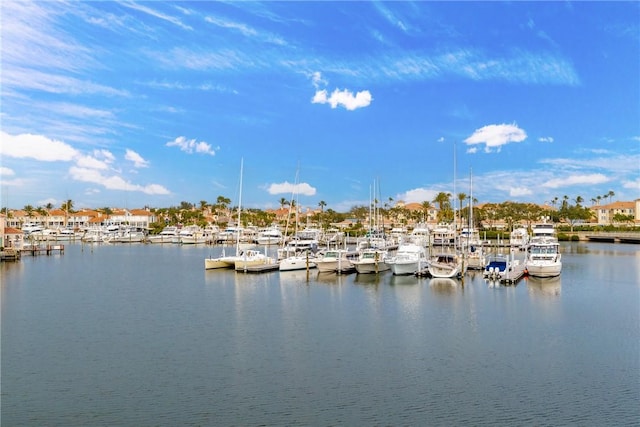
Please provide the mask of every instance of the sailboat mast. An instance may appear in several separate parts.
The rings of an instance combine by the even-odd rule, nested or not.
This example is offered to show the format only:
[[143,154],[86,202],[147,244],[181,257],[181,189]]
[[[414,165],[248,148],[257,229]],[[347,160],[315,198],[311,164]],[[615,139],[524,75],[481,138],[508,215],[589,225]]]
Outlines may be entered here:
[[237,234],[236,243],[236,255],[240,254],[239,253],[240,244],[241,222],[241,207],[242,199],[243,165],[243,158],[241,158],[240,173],[239,191],[238,212],[238,221],[236,233]]

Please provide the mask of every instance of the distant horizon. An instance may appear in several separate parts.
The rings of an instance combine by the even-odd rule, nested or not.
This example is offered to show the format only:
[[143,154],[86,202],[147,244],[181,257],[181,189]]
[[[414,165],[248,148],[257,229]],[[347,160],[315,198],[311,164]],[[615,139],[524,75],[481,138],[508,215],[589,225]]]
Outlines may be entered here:
[[79,206],[168,206],[214,200],[222,194],[246,208],[275,209],[283,197],[311,207],[321,200],[338,213],[369,203],[375,194],[380,200],[431,201],[439,192],[470,194],[488,204],[503,201],[549,203],[555,196],[583,197],[586,201],[612,190],[621,201],[640,197],[640,2],[160,2],[71,2],[5,1],[0,4],[0,104],[0,206],[59,205],[70,198]]

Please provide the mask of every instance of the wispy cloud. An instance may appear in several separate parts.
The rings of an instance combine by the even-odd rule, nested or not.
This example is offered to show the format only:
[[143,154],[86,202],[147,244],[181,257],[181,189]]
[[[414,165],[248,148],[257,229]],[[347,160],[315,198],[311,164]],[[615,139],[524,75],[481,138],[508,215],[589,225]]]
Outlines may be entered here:
[[215,151],[212,146],[208,143],[203,141],[197,141],[194,139],[188,139],[183,136],[178,136],[175,140],[167,142],[165,146],[172,147],[178,147],[182,151],[191,154],[195,153],[202,154],[215,155]]
[[570,175],[560,178],[554,178],[542,183],[542,187],[553,188],[557,188],[578,185],[593,185],[605,183],[611,181],[608,177],[602,174],[596,173],[594,174],[586,174]]
[[133,162],[135,167],[138,168],[145,168],[149,167],[149,161],[146,160],[140,155],[136,152],[130,149],[126,149],[125,158],[127,160]]
[[539,140],[537,141],[542,142],[546,142],[550,143],[554,141],[554,138],[552,137],[541,137],[537,139]]
[[151,195],[166,195],[171,193],[164,186],[157,184],[142,185],[134,184],[117,175],[107,175],[95,169],[74,166],[70,168],[69,173],[74,180],[96,184],[110,190],[117,190],[135,192],[140,192]]
[[260,42],[283,46],[287,44],[283,38],[269,32],[259,31],[245,24],[224,19],[219,17],[206,16],[205,21],[218,27],[235,31],[248,38],[255,39]]
[[16,174],[15,173],[12,169],[5,167],[0,167],[0,176],[4,176],[4,177],[8,176],[12,176]]
[[159,11],[155,9],[145,6],[135,2],[121,1],[120,4],[131,9],[141,12],[159,19],[174,24],[179,27],[186,30],[191,30],[193,29],[190,25],[185,24],[177,17],[166,14]]
[[3,86],[10,88],[26,90],[32,90],[58,94],[69,94],[73,95],[88,94],[96,94],[110,96],[128,97],[129,93],[127,90],[119,89],[62,74],[55,74],[17,67],[9,69],[3,69],[2,80],[3,78]]

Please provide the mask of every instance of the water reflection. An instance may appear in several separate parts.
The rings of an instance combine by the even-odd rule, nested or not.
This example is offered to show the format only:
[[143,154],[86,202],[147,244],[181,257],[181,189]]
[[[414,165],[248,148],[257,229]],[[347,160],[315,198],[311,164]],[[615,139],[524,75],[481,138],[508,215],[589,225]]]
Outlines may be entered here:
[[559,275],[558,277],[548,278],[544,278],[530,277],[526,278],[527,288],[531,296],[536,297],[558,297],[561,292],[561,278]]
[[389,282],[390,286],[402,286],[415,285],[419,282],[418,278],[412,275],[391,275]]
[[449,278],[431,278],[429,281],[429,287],[434,291],[438,293],[447,294],[453,294],[458,292],[458,290],[463,288],[462,283],[456,280]]
[[381,273],[377,274],[356,274],[354,279],[354,283],[358,284],[367,285],[378,285],[382,283],[382,278],[385,273]]
[[281,285],[296,285],[303,284],[305,285],[311,283],[318,272],[314,270],[293,270],[289,271],[282,271],[278,273],[279,277],[279,281]]
[[348,275],[344,275],[333,272],[321,272],[319,271],[315,277],[316,283],[321,283],[335,285],[341,285],[349,280]]

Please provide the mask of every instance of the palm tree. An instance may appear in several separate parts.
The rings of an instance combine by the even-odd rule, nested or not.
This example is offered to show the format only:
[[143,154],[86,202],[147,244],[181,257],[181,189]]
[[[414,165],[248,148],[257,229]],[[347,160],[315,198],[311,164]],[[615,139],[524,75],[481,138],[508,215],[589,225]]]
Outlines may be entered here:
[[600,202],[602,198],[603,197],[599,195],[596,197],[597,201],[597,205],[600,205]]
[[429,216],[429,212],[432,208],[433,207],[429,201],[423,201],[421,205],[425,222],[428,222]]
[[61,209],[65,211],[65,228],[67,224],[67,218],[69,213],[73,213],[73,201],[70,199],[66,200],[68,201],[62,203],[61,208]]
[[24,210],[26,213],[27,217],[31,218],[33,216],[34,208],[33,206],[28,204],[24,206]]
[[439,211],[438,214],[438,219],[439,221],[445,218],[449,217],[449,212],[451,209],[451,205],[450,200],[451,194],[449,193],[441,192],[436,195],[433,201],[438,204]]
[[328,204],[325,201],[321,200],[318,204],[321,210],[321,213],[324,212],[324,207]]
[[458,193],[457,197],[459,201],[459,207],[458,216],[461,221],[462,217],[461,219],[462,210],[462,206],[463,202],[469,197],[464,193]]
[[611,200],[614,195],[615,195],[614,191],[610,190],[607,194],[606,196],[609,198],[609,203],[611,203]]
[[577,196],[574,200],[576,204],[576,206],[578,206],[579,208],[580,204],[585,200],[580,196]]
[[289,205],[289,201],[285,198],[283,197],[279,200],[280,208],[283,209],[285,205]]

